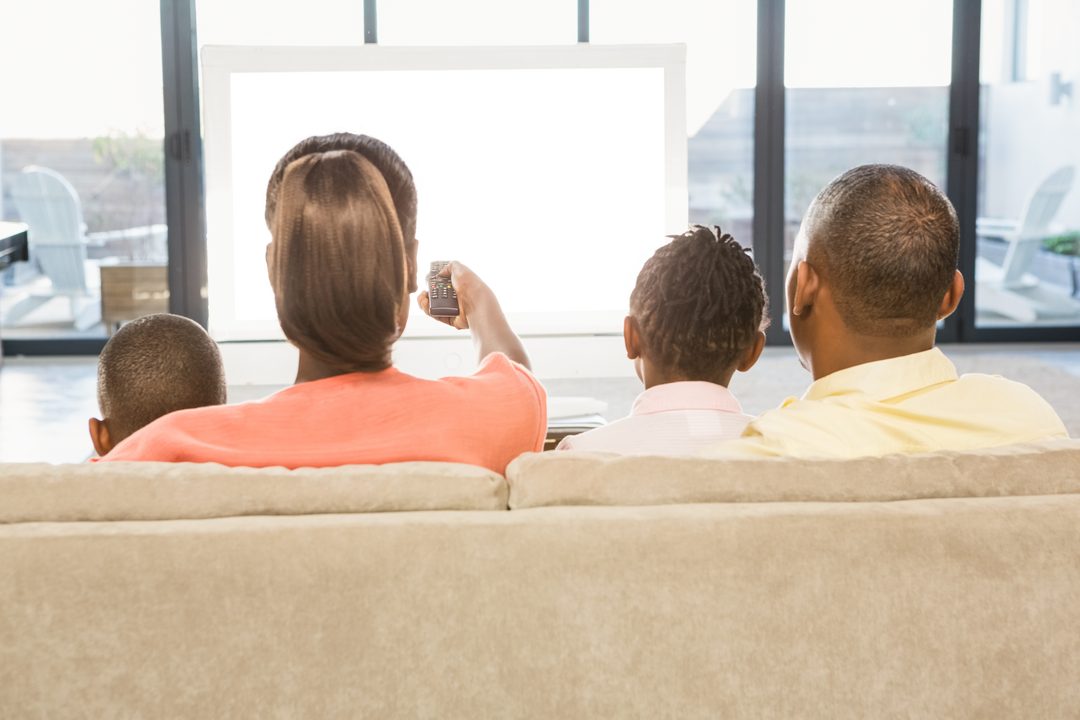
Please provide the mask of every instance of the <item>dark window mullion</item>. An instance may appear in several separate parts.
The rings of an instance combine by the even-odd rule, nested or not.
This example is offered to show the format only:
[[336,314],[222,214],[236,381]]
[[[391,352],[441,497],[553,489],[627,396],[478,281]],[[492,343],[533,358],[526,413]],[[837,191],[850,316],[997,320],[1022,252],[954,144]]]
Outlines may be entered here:
[[758,0],[757,57],[757,81],[755,93],[754,146],[754,196],[753,241],[755,258],[764,276],[771,307],[771,325],[767,332],[768,344],[790,344],[790,340],[781,323],[785,309],[784,290],[784,183],[785,161],[785,101],[784,68],[785,0]]
[[168,238],[170,312],[191,318],[206,327],[208,322],[206,234],[203,167],[198,78],[198,57],[196,31],[195,0],[160,0],[161,18],[165,135],[165,179]]
[[377,44],[377,0],[364,0],[364,44]]
[[961,240],[959,268],[965,279],[967,287],[957,312],[945,322],[945,327],[938,335],[939,343],[973,339],[968,329],[974,327],[974,310],[975,222],[977,210],[980,44],[981,0],[954,0],[952,42],[952,63],[950,93],[946,191],[959,216]]

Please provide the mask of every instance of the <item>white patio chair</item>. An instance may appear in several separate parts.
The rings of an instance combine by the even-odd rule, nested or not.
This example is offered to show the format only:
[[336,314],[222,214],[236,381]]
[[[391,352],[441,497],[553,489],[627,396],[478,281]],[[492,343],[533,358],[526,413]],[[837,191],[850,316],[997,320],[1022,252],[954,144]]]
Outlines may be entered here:
[[108,247],[119,243],[123,248],[122,252],[136,262],[167,262],[167,224],[154,224],[153,225],[133,227],[119,230],[92,232],[86,235],[90,245]]
[[46,167],[28,166],[13,181],[12,196],[21,220],[29,226],[29,242],[31,258],[36,260],[52,285],[51,291],[32,292],[11,307],[4,319],[4,326],[13,327],[26,315],[56,297],[67,297],[71,305],[71,313],[76,329],[84,331],[101,321],[100,295],[88,286],[86,270],[86,229],[78,196],[71,184],[60,174]]
[[975,303],[977,311],[992,312],[1022,323],[1034,323],[1041,319],[1054,319],[1080,317],[1080,304],[1065,293],[1049,289],[1041,285],[1040,280],[1027,272],[1041,247],[1044,239],[1050,234],[1049,227],[1072,185],[1075,173],[1073,166],[1066,166],[1057,170],[1042,182],[1027,199],[1017,221],[977,219],[977,236],[1006,239],[1009,243],[1004,262],[1000,267],[982,257],[976,257],[976,290]]

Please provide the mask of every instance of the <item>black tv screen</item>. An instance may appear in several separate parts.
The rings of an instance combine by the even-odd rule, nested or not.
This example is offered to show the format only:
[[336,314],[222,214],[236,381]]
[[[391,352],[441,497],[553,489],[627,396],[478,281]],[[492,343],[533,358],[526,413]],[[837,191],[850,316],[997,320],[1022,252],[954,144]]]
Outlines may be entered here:
[[620,282],[640,246],[658,240],[657,212],[660,196],[660,71],[566,72],[418,74],[406,73],[369,76],[239,76],[233,80],[237,177],[238,290],[241,316],[271,315],[260,268],[262,235],[254,212],[267,177],[267,168],[290,138],[341,123],[361,121],[386,137],[391,130],[406,134],[431,180],[421,206],[422,268],[430,257],[459,257],[473,264],[497,288],[507,309],[612,307],[623,303]]

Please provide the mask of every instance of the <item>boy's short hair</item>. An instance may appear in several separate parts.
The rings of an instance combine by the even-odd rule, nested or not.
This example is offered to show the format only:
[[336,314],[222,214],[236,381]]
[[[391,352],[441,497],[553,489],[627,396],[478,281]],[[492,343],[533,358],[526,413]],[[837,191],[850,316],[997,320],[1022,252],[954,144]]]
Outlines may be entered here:
[[221,356],[216,344],[199,324],[185,317],[162,313],[141,317],[123,326],[107,343],[100,356],[98,364],[98,403],[115,444],[160,417],[178,410],[224,404],[226,400],[226,380]]
[[674,369],[689,379],[709,380],[736,365],[759,331],[768,326],[768,302],[763,279],[748,252],[718,227],[691,225],[690,229],[657,250],[643,266],[630,299],[631,314],[637,321],[643,345],[651,360]]
[[810,256],[831,286],[837,309],[845,324],[859,334],[883,337],[909,337],[934,326],[943,298],[954,280],[959,252],[959,227],[955,210],[946,196],[926,178],[911,169],[892,165],[865,165],[850,170],[833,180],[816,198],[808,214],[806,234],[810,243]]

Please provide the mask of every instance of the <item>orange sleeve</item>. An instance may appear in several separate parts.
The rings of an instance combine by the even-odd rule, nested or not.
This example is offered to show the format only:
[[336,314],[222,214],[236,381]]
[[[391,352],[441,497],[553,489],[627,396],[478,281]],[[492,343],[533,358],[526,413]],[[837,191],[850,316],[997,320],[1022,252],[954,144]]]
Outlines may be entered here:
[[538,420],[533,443],[533,452],[542,452],[547,432],[547,415],[546,390],[530,371],[523,366],[511,360],[501,352],[490,354],[482,360],[478,369],[470,378],[480,378],[486,375],[496,375],[510,380],[512,386],[516,386],[517,390],[514,394],[521,396],[534,407]]

